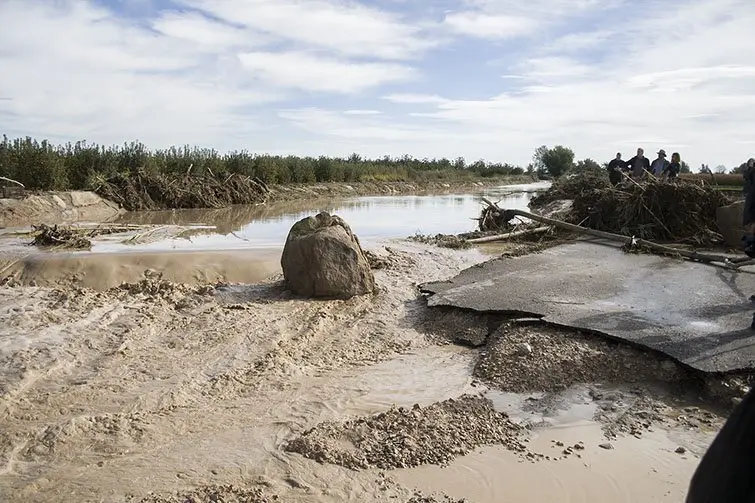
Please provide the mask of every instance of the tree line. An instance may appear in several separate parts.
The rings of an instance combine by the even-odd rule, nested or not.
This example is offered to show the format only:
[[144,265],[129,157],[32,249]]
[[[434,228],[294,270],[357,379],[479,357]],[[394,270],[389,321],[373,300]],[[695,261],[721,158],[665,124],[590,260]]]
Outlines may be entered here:
[[56,145],[46,140],[37,140],[30,137],[10,139],[4,134],[0,146],[0,175],[19,182],[33,190],[84,190],[91,187],[96,178],[145,170],[167,174],[178,173],[223,177],[235,173],[257,178],[269,184],[328,182],[393,181],[409,181],[511,176],[524,175],[525,169],[510,164],[479,161],[468,163],[463,159],[418,159],[408,156],[393,158],[366,159],[355,153],[347,158],[260,155],[241,150],[222,154],[213,149],[184,146],[152,151],[139,141],[116,146],[105,146],[81,142]]

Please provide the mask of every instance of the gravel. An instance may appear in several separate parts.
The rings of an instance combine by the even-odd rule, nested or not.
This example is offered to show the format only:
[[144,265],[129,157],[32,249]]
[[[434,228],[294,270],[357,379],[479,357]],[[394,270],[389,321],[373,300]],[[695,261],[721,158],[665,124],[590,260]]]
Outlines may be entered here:
[[579,383],[633,383],[653,381],[673,382],[684,378],[684,373],[678,366],[659,356],[610,341],[602,337],[543,325],[524,325],[507,322],[491,335],[486,350],[474,369],[474,376],[502,391],[519,393],[530,392],[547,392],[560,391]]
[[451,399],[425,407],[415,404],[411,409],[393,408],[386,412],[341,423],[322,423],[290,442],[285,449],[322,463],[331,463],[354,469],[380,468],[385,469],[413,467],[425,464],[445,465],[481,445],[501,444],[514,452],[525,453],[524,428],[511,422],[506,414],[496,411],[488,399],[477,396],[464,395],[456,399]]
[[258,487],[248,488],[242,488],[231,485],[211,485],[197,488],[187,492],[178,492],[173,494],[163,495],[150,495],[138,501],[138,503],[255,503],[270,503],[278,500],[278,497],[274,495],[270,496],[265,495],[263,489]]

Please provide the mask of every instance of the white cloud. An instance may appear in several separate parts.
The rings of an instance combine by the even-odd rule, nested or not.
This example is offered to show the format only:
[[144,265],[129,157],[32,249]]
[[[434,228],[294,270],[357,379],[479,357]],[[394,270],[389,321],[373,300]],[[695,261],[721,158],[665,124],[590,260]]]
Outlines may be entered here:
[[355,151],[368,155],[467,156],[526,164],[539,144],[572,146],[579,157],[610,158],[619,149],[629,154],[640,144],[649,152],[660,147],[680,151],[687,162],[734,165],[753,155],[755,100],[755,58],[748,35],[755,21],[751,0],[648,0],[641,3],[617,0],[448,0],[449,13],[418,12],[411,3],[357,0],[180,0],[183,10],[157,9],[148,2],[123,16],[93,0],[0,0],[0,19],[13,19],[0,30],[0,122],[9,134],[111,143],[140,139],[152,146],[191,143],[223,149],[238,148],[304,154],[342,154]]
[[385,83],[410,79],[416,73],[410,68],[402,65],[379,63],[350,63],[303,53],[271,53],[257,52],[240,54],[239,58],[244,68],[268,84],[311,91],[322,91],[350,93],[385,84]]
[[318,47],[348,56],[364,56],[388,59],[409,59],[417,56],[436,44],[432,40],[425,38],[417,27],[404,22],[389,13],[352,2],[316,0],[301,1],[293,0],[180,0],[183,4],[200,9],[226,21],[243,25],[291,41],[311,47]]
[[210,19],[197,13],[168,13],[163,14],[153,22],[153,28],[157,31],[168,37],[193,43],[202,48],[208,48],[218,50],[241,46],[256,45],[261,45],[270,40],[258,34],[235,26]]
[[346,115],[378,115],[382,114],[382,112],[378,110],[367,110],[357,109],[354,109],[350,110],[345,110],[343,113]]
[[483,38],[504,39],[517,37],[534,33],[538,28],[538,23],[533,19],[522,16],[491,15],[480,12],[462,12],[447,15],[444,21],[447,26],[456,33]]
[[395,103],[406,104],[429,104],[442,103],[448,100],[436,95],[410,94],[393,94],[382,97],[384,99]]

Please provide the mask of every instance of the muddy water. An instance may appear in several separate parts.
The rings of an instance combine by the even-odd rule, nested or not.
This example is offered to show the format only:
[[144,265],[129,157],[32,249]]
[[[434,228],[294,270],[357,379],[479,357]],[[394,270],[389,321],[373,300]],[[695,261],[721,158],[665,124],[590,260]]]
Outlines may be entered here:
[[471,218],[478,216],[481,206],[481,197],[486,197],[507,208],[526,209],[530,199],[537,191],[547,187],[547,182],[489,188],[473,194],[414,195],[361,197],[349,199],[286,202],[255,206],[240,206],[215,210],[189,210],[154,212],[134,212],[124,215],[117,223],[152,225],[193,226],[178,237],[168,237],[134,247],[114,240],[97,241],[92,251],[167,250],[192,250],[252,248],[281,248],[291,226],[300,219],[321,211],[337,214],[346,220],[363,244],[370,245],[383,240],[406,237],[415,234],[460,233],[474,230],[476,223]]
[[11,275],[24,285],[49,286],[72,283],[99,290],[142,279],[145,270],[159,272],[166,280],[184,283],[255,283],[280,272],[279,258],[289,229],[297,220],[324,210],[340,215],[348,222],[367,249],[397,238],[402,239],[414,234],[456,233],[474,230],[476,223],[472,218],[479,214],[483,195],[505,207],[524,209],[535,192],[547,186],[547,182],[482,189],[479,193],[461,194],[384,196],[286,202],[208,210],[183,210],[127,213],[115,223],[138,227],[128,232],[99,236],[92,240],[92,250],[69,252],[44,252],[27,246],[28,237],[8,236],[0,240],[0,250],[8,259],[0,259],[0,280]]
[[[401,484],[424,491],[441,491],[455,498],[466,498],[477,503],[533,503],[613,501],[640,502],[683,501],[692,475],[713,434],[687,431],[668,431],[661,429],[647,433],[640,439],[630,436],[607,441],[600,425],[593,420],[597,407],[594,401],[589,398],[585,387],[577,386],[560,393],[554,407],[545,414],[528,414],[524,403],[537,395],[507,394],[491,391],[486,392],[498,409],[509,414],[515,421],[535,425],[529,447],[534,451],[551,457],[546,461],[525,462],[505,448],[496,446],[480,449],[469,455],[457,459],[447,467],[427,466],[397,471],[393,476]],[[683,455],[675,452],[680,446],[685,448]],[[567,447],[572,447],[572,453],[563,455]]]

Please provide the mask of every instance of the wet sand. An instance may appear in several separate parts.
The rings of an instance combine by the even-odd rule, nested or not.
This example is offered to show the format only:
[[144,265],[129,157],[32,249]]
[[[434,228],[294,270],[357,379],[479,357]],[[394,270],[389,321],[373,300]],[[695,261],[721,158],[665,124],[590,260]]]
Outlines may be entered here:
[[[709,411],[678,412],[683,404],[639,400],[651,391],[632,392],[637,383],[606,396],[585,390],[509,393],[501,383],[521,382],[498,372],[489,382],[475,374],[482,351],[448,344],[458,325],[436,326],[440,313],[428,310],[414,285],[447,277],[486,258],[480,251],[457,251],[407,243],[374,250],[388,265],[375,273],[381,293],[345,301],[309,301],[292,298],[275,279],[251,285],[256,274],[235,263],[250,283],[209,288],[202,285],[219,256],[170,254],[176,277],[192,281],[187,287],[152,276],[126,287],[105,289],[124,267],[102,264],[103,279],[83,280],[102,287],[99,291],[78,285],[1,287],[0,296],[0,500],[19,502],[146,501],[185,501],[176,494],[220,495],[228,501],[262,501],[275,495],[278,501],[410,501],[416,489],[476,501],[680,501],[697,461],[722,421],[722,416]],[[394,406],[429,408],[447,399],[481,392],[492,398],[495,407],[514,421],[528,424],[528,452],[540,455],[529,461],[498,445],[475,447],[467,455],[454,454],[447,467],[423,464],[409,469],[351,469],[331,463],[320,463],[285,449],[291,441],[322,424],[336,424],[382,413]],[[636,438],[628,428],[608,437],[604,426],[612,411],[649,424]],[[662,420],[680,414],[706,419],[691,430],[690,421]],[[443,414],[419,412],[418,420],[443,421]],[[503,359],[516,357],[499,344],[493,356]],[[157,256],[138,266],[169,267]],[[483,327],[483,319],[466,317],[466,327]],[[585,447],[563,456],[564,449],[581,441]],[[552,335],[544,333],[532,340],[544,345]],[[488,421],[475,409],[468,410],[475,421]],[[623,406],[632,401],[650,409]],[[598,446],[608,441],[615,448],[608,450]],[[48,267],[75,267],[48,262]]]
[[252,250],[198,251],[110,253],[37,253],[0,260],[0,281],[13,280],[16,284],[27,286],[55,287],[64,285],[76,286],[98,290],[106,290],[124,283],[138,282],[147,275],[158,275],[167,281],[190,284],[243,283],[250,284],[262,281],[280,272],[280,262],[281,250],[276,248],[259,248]]

